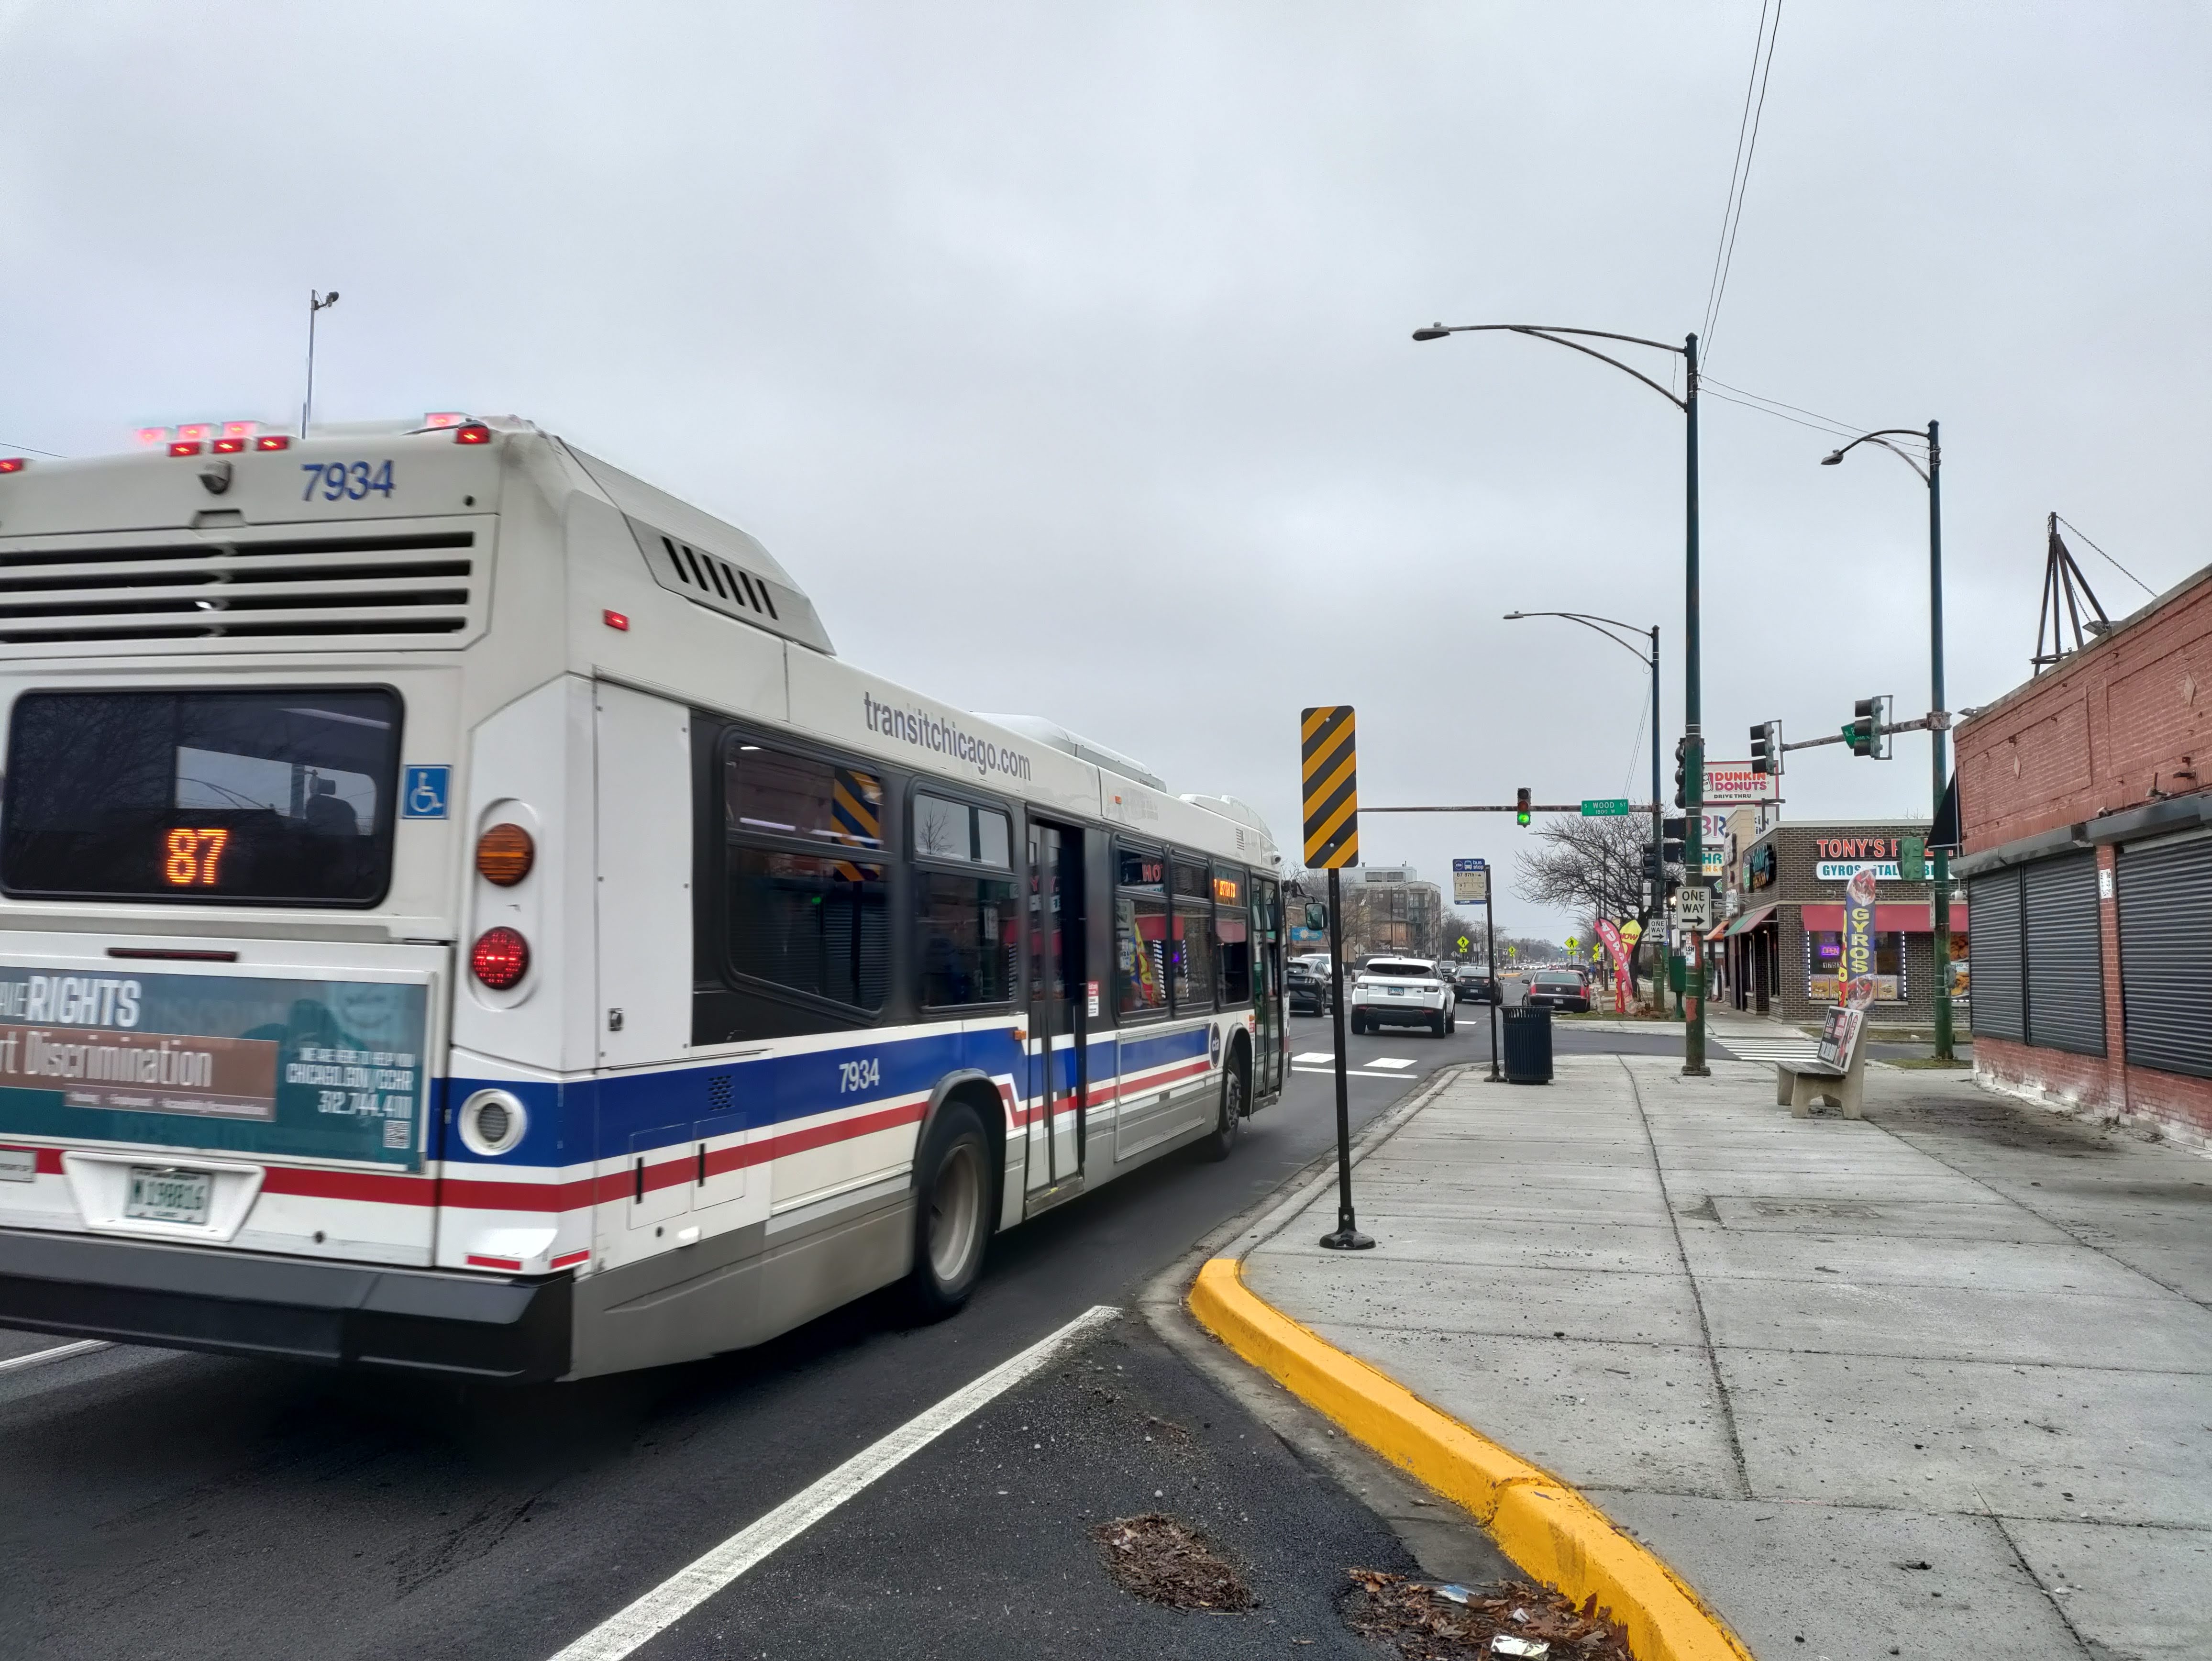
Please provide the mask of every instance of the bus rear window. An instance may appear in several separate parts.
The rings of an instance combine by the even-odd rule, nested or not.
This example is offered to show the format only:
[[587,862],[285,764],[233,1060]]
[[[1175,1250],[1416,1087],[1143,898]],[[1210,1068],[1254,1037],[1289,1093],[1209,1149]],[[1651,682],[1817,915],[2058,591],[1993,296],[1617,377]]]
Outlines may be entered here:
[[387,689],[312,689],[261,691],[29,692],[15,700],[10,726],[3,807],[0,807],[0,888],[22,897],[366,906],[378,903],[388,886],[402,710],[399,697]]

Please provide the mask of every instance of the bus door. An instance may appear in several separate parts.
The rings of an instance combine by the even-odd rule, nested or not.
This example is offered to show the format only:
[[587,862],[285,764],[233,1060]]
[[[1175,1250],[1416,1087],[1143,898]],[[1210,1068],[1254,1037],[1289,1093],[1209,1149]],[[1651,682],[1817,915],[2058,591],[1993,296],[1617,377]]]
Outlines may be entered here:
[[1283,1084],[1284,1022],[1282,975],[1282,922],[1279,889],[1274,881],[1254,879],[1251,905],[1253,926],[1252,975],[1256,1022],[1255,1068],[1252,1086],[1255,1101],[1279,1091]]
[[1034,1110],[1026,1152],[1027,1188],[1032,1194],[1081,1174],[1085,1151],[1087,1010],[1085,983],[1083,840],[1080,830],[1031,821],[1029,827],[1029,1009],[1030,1064],[1029,1098]]

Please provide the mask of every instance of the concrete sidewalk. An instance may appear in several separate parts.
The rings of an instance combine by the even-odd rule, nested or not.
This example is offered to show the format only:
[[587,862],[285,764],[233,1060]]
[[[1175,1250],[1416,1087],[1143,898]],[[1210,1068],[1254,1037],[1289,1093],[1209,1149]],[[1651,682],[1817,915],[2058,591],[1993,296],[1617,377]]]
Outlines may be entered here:
[[1866,1121],[1795,1120],[1774,1104],[1771,1068],[1717,1062],[1709,1080],[1684,1080],[1671,1058],[1563,1056],[1550,1088],[1498,1086],[1463,1074],[1365,1157],[1354,1176],[1360,1225],[1381,1243],[1373,1253],[1324,1253],[1316,1242],[1334,1222],[1334,1184],[1249,1252],[1243,1275],[1253,1292],[1477,1430],[1573,1483],[1690,1579],[1761,1658],[2208,1656],[2212,1639],[2212,1163],[1981,1092],[1962,1076],[1869,1069]]

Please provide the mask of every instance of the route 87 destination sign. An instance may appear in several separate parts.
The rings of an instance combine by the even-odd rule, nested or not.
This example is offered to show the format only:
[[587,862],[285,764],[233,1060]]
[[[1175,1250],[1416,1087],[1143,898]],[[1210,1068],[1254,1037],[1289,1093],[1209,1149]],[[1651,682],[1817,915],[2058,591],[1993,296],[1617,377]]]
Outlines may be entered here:
[[312,981],[226,975],[149,974],[112,976],[0,965],[0,1126],[20,1134],[420,1166],[426,1080],[427,986],[420,982]]

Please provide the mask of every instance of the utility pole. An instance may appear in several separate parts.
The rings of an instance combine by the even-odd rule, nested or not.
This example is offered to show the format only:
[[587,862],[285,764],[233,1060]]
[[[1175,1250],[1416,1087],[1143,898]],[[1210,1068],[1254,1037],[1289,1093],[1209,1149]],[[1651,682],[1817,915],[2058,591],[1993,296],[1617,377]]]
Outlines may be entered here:
[[[1685,341],[1686,384],[1682,405],[1686,418],[1685,690],[1685,885],[1705,882],[1702,843],[1703,753],[1701,730],[1701,663],[1697,336],[1692,332]],[[1685,972],[1685,1046],[1683,1074],[1708,1075],[1704,983],[1704,934],[1692,933],[1690,960]]]

